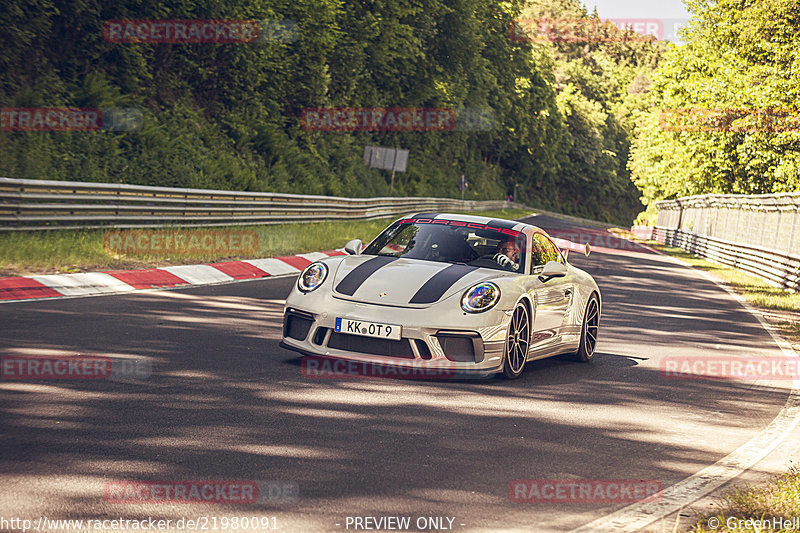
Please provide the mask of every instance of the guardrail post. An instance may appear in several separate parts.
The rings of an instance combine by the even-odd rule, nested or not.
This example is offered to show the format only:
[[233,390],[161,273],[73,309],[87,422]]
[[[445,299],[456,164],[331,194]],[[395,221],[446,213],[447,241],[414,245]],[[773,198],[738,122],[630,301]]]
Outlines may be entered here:
[[780,198],[773,198],[772,203],[774,208],[777,212],[777,217],[775,233],[773,241],[773,249],[779,250],[779,240],[781,224],[783,216],[783,211],[778,203]]
[[787,254],[791,254],[797,252],[800,256],[800,249],[795,250],[794,246],[794,239],[798,218],[800,218],[800,210],[798,210],[798,205],[793,198],[789,198],[791,204],[792,212],[792,220],[790,236],[787,246]]

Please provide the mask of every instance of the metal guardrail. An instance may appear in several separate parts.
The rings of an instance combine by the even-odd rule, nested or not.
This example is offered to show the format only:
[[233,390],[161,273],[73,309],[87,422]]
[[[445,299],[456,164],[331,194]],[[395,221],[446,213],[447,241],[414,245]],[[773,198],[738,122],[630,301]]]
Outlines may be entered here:
[[690,253],[717,263],[737,268],[763,279],[774,285],[796,292],[800,291],[800,256],[786,254],[757,247],[730,242],[673,229],[655,227],[654,232],[654,239],[668,246],[680,247]]
[[247,192],[96,183],[0,178],[0,231],[94,228],[120,228],[157,227],[179,225],[184,227],[271,224],[290,222],[359,219],[363,220],[394,216],[414,211],[475,211],[524,206],[504,201],[465,201],[447,198],[351,198],[273,193]]
[[766,195],[750,195],[712,194],[686,197],[656,203],[658,212],[656,225],[652,232],[652,238],[669,246],[679,247],[693,254],[718,263],[738,268],[776,285],[796,292],[800,290],[800,193],[782,193]]
[[702,235],[729,242],[792,254],[800,254],[800,192],[758,195],[711,194],[685,197],[655,203],[658,210],[656,226]]

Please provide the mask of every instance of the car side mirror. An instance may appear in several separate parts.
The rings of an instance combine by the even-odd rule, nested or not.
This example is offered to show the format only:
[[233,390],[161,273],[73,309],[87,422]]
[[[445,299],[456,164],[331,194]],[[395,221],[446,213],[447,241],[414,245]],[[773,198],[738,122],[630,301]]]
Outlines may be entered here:
[[565,265],[559,262],[555,261],[548,261],[544,266],[542,271],[539,276],[539,280],[544,283],[555,277],[564,277],[567,273],[567,269]]
[[345,252],[350,255],[360,255],[362,246],[362,241],[359,239],[354,239],[348,242],[347,242],[344,248]]

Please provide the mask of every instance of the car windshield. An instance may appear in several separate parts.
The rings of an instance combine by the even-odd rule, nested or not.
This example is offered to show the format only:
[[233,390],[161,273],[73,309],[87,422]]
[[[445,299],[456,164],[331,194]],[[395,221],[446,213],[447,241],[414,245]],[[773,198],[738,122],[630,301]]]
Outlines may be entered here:
[[442,219],[405,219],[392,224],[383,232],[362,252],[366,255],[379,255],[467,265],[520,273],[524,272],[527,247],[524,234],[507,228],[497,228],[486,224]]

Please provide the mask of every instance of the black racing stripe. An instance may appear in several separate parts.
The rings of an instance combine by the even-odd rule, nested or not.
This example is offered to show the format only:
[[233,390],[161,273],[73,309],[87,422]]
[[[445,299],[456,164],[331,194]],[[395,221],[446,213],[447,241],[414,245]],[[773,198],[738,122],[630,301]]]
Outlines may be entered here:
[[375,256],[375,257],[360,264],[348,273],[336,287],[336,291],[342,294],[352,296],[356,291],[371,275],[384,266],[398,259],[397,257],[381,256]]
[[488,227],[507,229],[513,229],[520,222],[502,220],[500,219],[493,219],[485,225]]
[[408,303],[415,304],[433,303],[439,300],[454,283],[471,272],[477,269],[477,267],[457,264],[453,264],[437,273],[433,276],[424,284],[420,288]]

